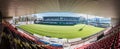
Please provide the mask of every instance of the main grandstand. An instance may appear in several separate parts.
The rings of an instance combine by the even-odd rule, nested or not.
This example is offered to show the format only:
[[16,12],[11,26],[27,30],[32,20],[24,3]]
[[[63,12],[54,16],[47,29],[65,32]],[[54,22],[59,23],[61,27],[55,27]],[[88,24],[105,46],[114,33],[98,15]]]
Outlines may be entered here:
[[71,25],[70,24],[72,25],[77,24],[80,22],[80,17],[72,16],[43,16],[43,18],[41,19],[37,19],[36,18],[35,23],[39,24],[37,23],[50,24],[62,24],[60,25],[64,24],[62,25],[67,24]]
[[[1,0],[0,3],[0,19],[2,22],[0,23],[1,27],[0,38],[0,49],[120,49],[120,16],[120,9],[119,11],[120,5],[119,0],[78,0]],[[46,16],[45,17],[43,13],[47,13],[50,12],[58,12],[58,14],[53,14],[56,16],[54,16],[50,14]],[[61,15],[60,12],[70,12],[71,15],[69,16],[66,14]],[[104,17],[102,18],[98,18],[97,16]],[[71,14],[73,13],[77,13],[77,15]],[[109,17],[110,19],[105,19]]]

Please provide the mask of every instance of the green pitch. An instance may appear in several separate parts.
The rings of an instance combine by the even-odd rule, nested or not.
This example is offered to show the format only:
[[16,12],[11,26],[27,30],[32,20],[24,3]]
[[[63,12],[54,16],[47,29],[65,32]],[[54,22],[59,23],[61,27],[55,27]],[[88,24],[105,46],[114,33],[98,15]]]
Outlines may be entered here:
[[104,28],[95,27],[90,25],[85,25],[85,27],[84,26],[83,30],[80,31],[80,27],[81,29],[84,25],[85,24],[79,24],[71,26],[65,26],[51,25],[37,24],[31,24],[27,25],[22,25],[18,27],[23,28],[21,29],[25,30],[30,33],[35,34],[33,33],[38,34],[44,36],[49,36],[59,38],[65,38],[69,39],[76,38],[83,38],[94,34],[104,29]]

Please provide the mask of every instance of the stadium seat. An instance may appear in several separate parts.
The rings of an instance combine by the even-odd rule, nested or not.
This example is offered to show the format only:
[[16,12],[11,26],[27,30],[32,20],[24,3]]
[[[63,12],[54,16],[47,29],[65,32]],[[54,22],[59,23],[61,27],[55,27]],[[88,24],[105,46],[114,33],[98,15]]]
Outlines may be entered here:
[[[0,33],[0,38],[1,40],[0,40],[0,48],[2,48],[2,49],[49,49],[50,48],[50,49],[62,49],[62,47],[54,47],[49,45],[48,46],[45,46],[46,44],[43,44],[44,43],[38,42],[38,40],[36,40],[34,37],[30,35],[25,33],[21,33],[21,32],[17,31],[17,28],[15,28],[10,24],[7,21],[6,23],[1,23],[4,24],[4,28],[2,33]],[[5,42],[6,44],[4,44]],[[44,45],[44,46],[43,46]],[[6,47],[7,46],[7,47]]]

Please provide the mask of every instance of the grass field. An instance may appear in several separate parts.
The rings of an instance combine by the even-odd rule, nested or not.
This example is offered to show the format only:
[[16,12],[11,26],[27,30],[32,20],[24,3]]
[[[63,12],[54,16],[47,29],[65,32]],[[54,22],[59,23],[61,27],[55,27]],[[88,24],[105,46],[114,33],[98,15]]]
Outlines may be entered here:
[[49,36],[59,38],[65,38],[69,39],[76,38],[83,38],[94,34],[104,29],[105,28],[101,28],[88,25],[85,26],[82,31],[80,31],[78,30],[84,26],[84,24],[79,24],[71,26],[63,26],[55,25],[51,25],[37,24],[27,24],[29,25],[24,25],[18,26],[21,28],[29,32],[30,33],[35,34],[33,33],[38,34],[44,36]]

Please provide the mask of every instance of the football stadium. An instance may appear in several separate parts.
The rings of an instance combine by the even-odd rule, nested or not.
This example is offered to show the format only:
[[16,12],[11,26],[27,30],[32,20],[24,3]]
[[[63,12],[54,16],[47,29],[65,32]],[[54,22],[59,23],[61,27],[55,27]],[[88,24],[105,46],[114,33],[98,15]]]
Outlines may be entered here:
[[0,49],[120,49],[120,5],[119,0],[0,0],[0,22],[0,31],[1,29],[0,36]]

